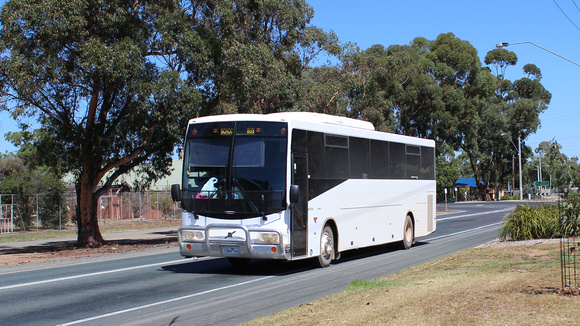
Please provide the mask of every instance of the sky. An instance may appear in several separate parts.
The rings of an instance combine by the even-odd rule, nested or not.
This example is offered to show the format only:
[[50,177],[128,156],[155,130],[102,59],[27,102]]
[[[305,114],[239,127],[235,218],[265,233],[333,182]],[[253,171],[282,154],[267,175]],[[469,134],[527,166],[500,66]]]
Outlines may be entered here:
[[[409,0],[405,1],[385,0],[306,0],[315,10],[312,24],[326,31],[334,31],[342,42],[356,43],[363,51],[376,43],[387,47],[394,44],[409,44],[416,36],[434,40],[439,34],[451,32],[457,37],[470,43],[475,47],[482,62],[488,51],[495,49],[496,44],[504,42],[510,43],[531,42],[545,49],[528,43],[513,45],[505,48],[516,53],[518,57],[518,64],[507,69],[506,77],[512,81],[524,77],[522,67],[529,62],[541,68],[543,85],[552,95],[552,100],[547,110],[540,115],[541,125],[537,132],[523,141],[534,150],[541,141],[556,140],[562,147],[562,152],[569,157],[580,157],[580,111],[578,102],[580,74],[580,0]],[[0,153],[15,151],[14,147],[4,139],[4,133],[18,130],[17,125],[6,112],[0,112]],[[562,56],[578,64],[578,66],[555,55]]]
[[[487,53],[495,48],[496,44],[504,42],[510,43],[531,42],[545,49],[529,44],[510,45],[506,49],[515,52],[518,57],[518,65],[508,68],[505,77],[511,81],[524,77],[522,67],[530,62],[541,68],[542,76],[541,83],[553,95],[548,109],[540,115],[541,127],[523,142],[534,149],[543,141],[556,140],[562,147],[561,151],[569,157],[580,157],[580,112],[578,100],[580,93],[580,0],[409,0],[405,1],[385,0],[360,0],[356,1],[336,0],[306,0],[315,10],[312,24],[326,31],[334,31],[342,42],[354,42],[363,50],[375,44],[380,44],[386,47],[394,44],[407,45],[416,37],[422,37],[433,41],[439,34],[451,32],[457,37],[470,43],[475,47],[482,62]],[[578,66],[555,55],[562,56],[578,64]]]

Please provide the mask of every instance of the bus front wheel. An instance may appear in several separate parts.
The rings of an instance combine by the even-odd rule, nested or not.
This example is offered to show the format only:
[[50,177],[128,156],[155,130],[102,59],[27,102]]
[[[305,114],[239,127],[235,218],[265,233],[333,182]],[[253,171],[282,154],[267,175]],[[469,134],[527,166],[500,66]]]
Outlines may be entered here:
[[411,218],[408,214],[405,219],[403,232],[402,248],[407,249],[411,248],[411,247],[414,242],[414,230],[413,223]]
[[320,245],[320,255],[318,256],[318,260],[317,265],[320,267],[328,267],[331,263],[335,256],[335,246],[334,233],[331,227],[326,225],[321,236]]

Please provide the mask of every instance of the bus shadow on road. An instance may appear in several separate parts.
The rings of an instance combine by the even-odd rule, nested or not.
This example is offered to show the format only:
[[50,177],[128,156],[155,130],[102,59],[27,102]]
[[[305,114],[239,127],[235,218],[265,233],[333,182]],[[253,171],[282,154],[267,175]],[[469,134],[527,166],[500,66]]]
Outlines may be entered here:
[[[402,248],[401,243],[391,243],[387,244],[381,245],[376,246],[350,250],[341,253],[341,258],[332,264],[338,264],[370,257],[375,256],[381,255],[387,253],[400,251],[402,252],[406,250]],[[427,241],[417,241],[413,245],[411,249],[417,247],[429,244]]]
[[292,262],[276,260],[270,260],[252,259],[248,265],[244,266],[234,266],[225,258],[212,258],[197,261],[193,260],[187,263],[183,263],[163,266],[160,269],[164,271],[181,274],[213,274],[236,275],[253,275],[257,276],[286,275],[296,273],[315,268],[312,261],[310,259]]
[[[162,271],[180,274],[213,274],[236,275],[252,275],[256,276],[287,275],[315,269],[315,258],[293,261],[270,260],[252,259],[248,265],[244,266],[234,266],[225,258],[208,258],[210,259],[191,260],[188,262],[163,266],[161,268]],[[352,250],[341,253],[341,258],[333,262],[333,265],[339,265],[346,262],[358,260],[391,252],[404,251],[398,243],[389,244]],[[412,248],[429,244],[427,241],[417,241]]]

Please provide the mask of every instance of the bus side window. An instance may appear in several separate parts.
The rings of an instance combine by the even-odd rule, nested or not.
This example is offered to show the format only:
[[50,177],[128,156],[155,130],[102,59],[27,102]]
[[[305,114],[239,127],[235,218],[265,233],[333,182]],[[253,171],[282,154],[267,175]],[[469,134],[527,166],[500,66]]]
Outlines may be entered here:
[[[350,167],[350,178],[357,179],[365,179],[369,178],[371,172],[370,163],[370,159],[369,140],[360,138],[351,137],[349,145]],[[381,163],[386,166],[386,160]]]
[[406,178],[405,157],[405,144],[390,142],[389,145],[389,170],[391,179],[402,179]]
[[370,158],[371,164],[371,169],[370,171],[371,179],[385,179],[389,178],[389,143],[384,141],[375,140],[371,140]]

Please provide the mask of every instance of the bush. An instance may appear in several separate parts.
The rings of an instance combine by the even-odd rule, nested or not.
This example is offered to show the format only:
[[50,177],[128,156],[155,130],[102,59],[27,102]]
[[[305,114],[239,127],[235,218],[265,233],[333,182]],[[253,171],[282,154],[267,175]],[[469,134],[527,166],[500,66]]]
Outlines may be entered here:
[[560,210],[558,204],[548,204],[535,207],[524,205],[517,205],[515,211],[507,216],[500,231],[501,237],[507,240],[523,240],[549,238],[559,237],[561,235]]
[[562,221],[561,226],[562,234],[567,237],[570,236],[578,236],[580,233],[580,198],[577,194],[573,194],[568,196],[561,205],[561,215]]

